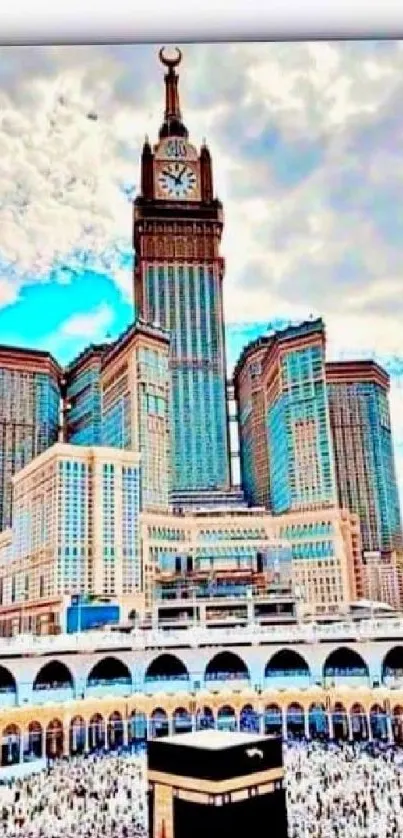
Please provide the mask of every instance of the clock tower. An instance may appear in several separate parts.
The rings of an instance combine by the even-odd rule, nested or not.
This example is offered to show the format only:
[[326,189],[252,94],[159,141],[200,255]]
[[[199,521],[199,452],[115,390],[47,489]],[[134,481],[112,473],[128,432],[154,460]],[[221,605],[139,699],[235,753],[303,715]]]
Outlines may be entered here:
[[134,276],[136,317],[166,328],[170,331],[171,409],[171,481],[173,494],[207,490],[227,490],[230,486],[229,426],[226,392],[226,364],[222,289],[225,262],[219,252],[224,219],[222,205],[214,196],[211,155],[204,142],[199,152],[190,141],[180,110],[177,68],[183,58],[179,49],[175,57],[168,57],[162,48],[159,55],[165,69],[165,112],[157,143],[152,147],[147,138],[144,144],[141,159],[141,191],[134,203],[133,241],[135,252],[135,271]]

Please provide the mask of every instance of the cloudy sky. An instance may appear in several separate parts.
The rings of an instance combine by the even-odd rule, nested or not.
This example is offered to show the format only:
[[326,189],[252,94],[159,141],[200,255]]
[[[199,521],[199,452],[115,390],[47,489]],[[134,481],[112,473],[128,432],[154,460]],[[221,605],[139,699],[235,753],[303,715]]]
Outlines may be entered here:
[[[321,314],[327,325],[329,358],[373,355],[392,373],[391,401],[400,486],[403,493],[403,109],[403,45],[398,42],[185,45],[180,84],[182,111],[192,139],[199,145],[205,136],[213,154],[216,189],[225,206],[226,226],[223,247],[227,268],[225,295],[229,357],[231,366],[245,343],[272,325]],[[163,71],[153,45],[102,47],[0,48],[0,342],[50,349],[62,363],[68,361],[89,342],[117,336],[132,318],[131,243],[131,200],[138,187],[140,149],[145,134],[155,139],[163,112]]]

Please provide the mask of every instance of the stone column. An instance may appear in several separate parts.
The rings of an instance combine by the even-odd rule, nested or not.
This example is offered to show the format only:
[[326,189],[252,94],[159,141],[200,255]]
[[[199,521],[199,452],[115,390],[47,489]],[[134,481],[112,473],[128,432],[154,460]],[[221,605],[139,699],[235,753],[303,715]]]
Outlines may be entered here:
[[258,711],[259,717],[259,733],[260,735],[264,735],[264,726],[265,728],[264,719],[264,710],[260,707]]
[[368,741],[370,742],[374,741],[373,740],[371,725],[370,714],[368,713],[366,713],[366,720],[368,732]]
[[76,752],[77,744],[77,728],[75,724],[72,728],[72,750],[74,754]]
[[89,732],[90,734],[90,724],[89,722],[87,723],[86,721],[85,726],[85,733],[84,752],[88,753],[90,749]]
[[353,741],[353,729],[352,722],[351,713],[347,713],[347,717],[348,735],[348,739],[350,742]]
[[169,736],[173,735],[174,731],[174,721],[172,715],[168,715],[168,734]]
[[283,710],[282,715],[282,736],[284,740],[287,740],[288,736],[287,719],[287,714],[286,710]]
[[19,739],[19,763],[23,763],[24,751],[24,733],[22,730]]
[[69,726],[67,725],[63,725],[63,756],[70,756],[70,745]]
[[124,747],[128,747],[128,722],[127,718],[123,718],[123,743]]
[[333,716],[331,710],[327,710],[328,728],[328,736],[330,740],[334,740],[334,735]]
[[107,750],[109,749],[109,741],[108,732],[109,726],[108,721],[106,718],[104,721],[104,749]]
[[306,739],[310,739],[309,718],[309,711],[304,710],[304,729],[305,737]]
[[386,716],[387,736],[389,745],[394,743],[394,736],[391,717],[389,713]]

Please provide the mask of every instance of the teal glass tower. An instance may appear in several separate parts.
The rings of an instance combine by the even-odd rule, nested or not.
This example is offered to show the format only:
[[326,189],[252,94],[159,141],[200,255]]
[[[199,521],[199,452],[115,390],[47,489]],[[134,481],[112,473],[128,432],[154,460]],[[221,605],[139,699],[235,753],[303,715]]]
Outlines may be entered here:
[[62,370],[54,359],[48,352],[1,345],[0,350],[0,532],[10,526],[12,521],[12,478],[16,473],[44,451],[58,441],[60,419]]
[[288,511],[310,509],[325,505],[335,505],[337,497],[333,453],[326,386],[325,355],[325,333],[323,321],[319,319],[290,327],[275,334],[263,362],[262,379],[265,397],[265,410],[269,452],[270,490],[270,506],[274,514],[280,514]]
[[100,445],[102,440],[101,419],[101,392],[100,383],[102,360],[110,346],[109,344],[91,344],[66,368],[64,378],[64,414],[65,438],[68,443],[87,446]]
[[211,156],[205,144],[198,150],[189,142],[188,133],[181,116],[176,68],[181,59],[180,50],[175,58],[168,58],[161,50],[160,57],[167,70],[165,77],[165,113],[157,144],[152,148],[147,139],[144,145],[141,163],[141,191],[134,203],[133,241],[135,252],[135,316],[167,329],[170,336],[170,373],[171,383],[170,406],[171,472],[172,494],[214,490],[226,491],[230,486],[229,422],[226,393],[226,367],[222,289],[224,262],[219,252],[223,223],[222,204],[214,198]]
[[327,362],[326,374],[338,491],[340,504],[358,513],[360,520],[363,551],[378,551],[383,554],[402,547],[401,515],[394,455],[389,403],[389,375],[373,360]]

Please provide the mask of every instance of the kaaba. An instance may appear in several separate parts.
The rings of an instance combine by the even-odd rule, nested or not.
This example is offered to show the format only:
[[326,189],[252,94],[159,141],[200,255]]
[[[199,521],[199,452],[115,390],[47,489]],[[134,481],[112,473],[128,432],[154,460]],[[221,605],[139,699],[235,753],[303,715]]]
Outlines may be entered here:
[[149,838],[212,838],[256,836],[262,831],[270,838],[287,838],[286,798],[281,737],[242,733],[208,730],[175,735],[150,741],[148,747]]

